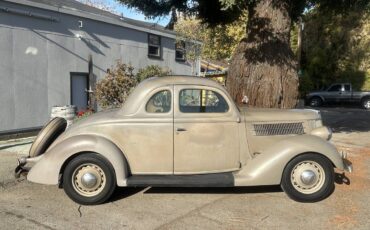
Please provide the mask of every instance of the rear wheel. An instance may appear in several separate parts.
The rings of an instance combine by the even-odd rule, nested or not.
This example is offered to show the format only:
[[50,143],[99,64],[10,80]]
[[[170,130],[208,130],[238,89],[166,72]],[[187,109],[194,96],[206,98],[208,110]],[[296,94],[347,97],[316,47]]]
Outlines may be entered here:
[[309,100],[309,105],[312,107],[319,107],[321,106],[323,102],[321,98],[317,97],[314,97]]
[[361,103],[363,108],[369,110],[370,110],[370,97],[362,99]]
[[113,168],[109,162],[103,157],[94,153],[89,153],[78,156],[70,161],[66,167],[63,174],[63,187],[67,195],[74,201],[80,204],[89,205],[99,204],[104,202],[110,198],[116,187],[115,177]]
[[334,190],[334,169],[330,161],[326,158],[320,155],[311,153],[298,156],[288,163],[284,171],[281,183],[282,188],[291,199],[301,202],[316,202],[324,199],[330,195]]

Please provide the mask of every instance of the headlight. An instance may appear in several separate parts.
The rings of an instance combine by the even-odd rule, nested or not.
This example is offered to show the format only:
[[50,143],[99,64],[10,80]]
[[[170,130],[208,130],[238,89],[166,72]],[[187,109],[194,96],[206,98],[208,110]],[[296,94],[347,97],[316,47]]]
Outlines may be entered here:
[[321,127],[313,129],[310,134],[313,135],[317,136],[326,140],[330,140],[332,136],[332,130],[329,128],[325,126],[321,126]]

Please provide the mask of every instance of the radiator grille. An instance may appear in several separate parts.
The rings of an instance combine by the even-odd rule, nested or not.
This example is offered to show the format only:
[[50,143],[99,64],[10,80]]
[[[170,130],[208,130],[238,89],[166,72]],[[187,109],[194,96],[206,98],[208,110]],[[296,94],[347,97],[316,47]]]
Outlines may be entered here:
[[303,125],[302,123],[276,123],[274,124],[256,124],[252,125],[254,126],[255,135],[260,136],[284,135],[288,135],[295,134],[299,135],[300,134],[304,134],[304,130]]

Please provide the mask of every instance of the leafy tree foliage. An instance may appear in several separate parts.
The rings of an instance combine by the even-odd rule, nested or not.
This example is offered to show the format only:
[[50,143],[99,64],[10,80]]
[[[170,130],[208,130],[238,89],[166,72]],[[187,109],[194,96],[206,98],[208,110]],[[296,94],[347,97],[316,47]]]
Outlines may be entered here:
[[[168,15],[174,7],[178,11],[188,15],[195,15],[204,22],[211,24],[209,25],[221,24],[225,24],[237,21],[246,9],[253,9],[253,8],[259,0],[191,0],[193,1],[185,0],[162,0],[158,1],[146,0],[117,0],[132,8],[142,11],[147,17],[152,18],[164,16]],[[283,3],[289,5],[289,13],[291,18],[296,19],[302,14],[304,10],[317,6],[324,10],[334,10],[337,12],[343,12],[350,8],[356,7],[360,8],[367,7],[370,2],[367,0],[287,0],[283,1],[275,1],[276,3],[272,7],[282,7]]]
[[76,0],[86,5],[88,5],[102,10],[110,12],[114,14],[118,14],[118,12],[116,10],[116,4],[115,4],[112,2],[108,2],[104,0]]
[[248,17],[245,37],[236,48],[230,66],[227,87],[233,99],[239,102],[246,94],[250,100],[250,106],[289,108],[294,107],[298,96],[298,85],[297,64],[290,46],[290,32],[292,21],[296,20],[301,16],[305,9],[317,8],[325,12],[334,12],[338,14],[342,14],[352,8],[368,8],[370,0],[191,0],[155,0],[118,0],[121,2],[144,13],[147,17],[156,17],[167,15],[174,9],[187,15],[192,15],[211,26],[233,23],[247,10]]
[[[191,44],[191,41],[196,40],[203,42],[200,48],[200,54],[202,58],[216,60],[226,59],[227,60],[231,59],[233,53],[237,46],[241,40],[245,36],[246,24],[246,20],[247,16],[245,12],[238,20],[237,20],[227,25],[218,25],[210,27],[205,23],[203,23],[198,19],[194,17],[180,17],[175,24],[174,29],[177,33],[179,37],[179,40],[184,40],[188,41],[187,44]],[[192,52],[192,46],[189,51],[187,49],[187,54]]]
[[334,14],[318,9],[314,9],[305,16],[305,28],[303,36],[303,66],[304,74],[301,80],[301,91],[305,92],[313,89],[317,89],[335,82],[351,82],[356,89],[370,90],[370,12],[365,8],[357,8],[357,7],[343,14]]

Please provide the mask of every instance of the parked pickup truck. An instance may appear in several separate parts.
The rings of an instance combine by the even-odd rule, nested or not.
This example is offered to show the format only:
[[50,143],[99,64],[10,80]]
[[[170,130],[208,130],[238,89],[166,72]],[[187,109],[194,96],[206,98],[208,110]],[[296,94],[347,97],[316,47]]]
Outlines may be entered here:
[[121,109],[99,112],[73,124],[66,129],[66,121],[62,118],[54,118],[41,131],[33,143],[28,157],[19,159],[16,175],[27,169],[25,166],[28,162],[33,164],[26,178],[30,181],[43,184],[60,185],[71,199],[81,204],[98,204],[107,200],[112,194],[116,186],[125,187],[147,186],[206,187],[219,187],[281,185],[282,189],[295,201],[312,202],[324,199],[334,191],[334,169],[351,172],[353,168],[344,153],[340,153],[329,141],[331,137],[331,130],[323,125],[319,111],[307,109],[303,110],[255,109],[244,107],[238,108],[224,87],[214,81],[198,77],[180,76],[151,78],[141,82],[131,94]]
[[323,90],[311,92],[305,96],[307,100],[309,105],[313,107],[318,107],[325,103],[338,103],[343,102],[356,103],[360,103],[363,108],[369,110],[370,108],[370,91],[365,92],[357,91],[353,91],[351,83],[336,83],[331,85],[327,88]]

